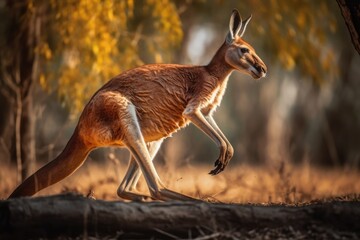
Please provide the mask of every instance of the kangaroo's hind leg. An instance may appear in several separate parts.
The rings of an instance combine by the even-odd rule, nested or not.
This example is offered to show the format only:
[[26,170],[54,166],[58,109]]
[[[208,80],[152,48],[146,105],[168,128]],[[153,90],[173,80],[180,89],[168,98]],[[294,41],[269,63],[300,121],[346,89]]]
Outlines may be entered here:
[[[141,175],[141,173],[140,169],[133,156],[132,154],[130,157],[129,164],[128,168],[123,180],[120,185],[117,191],[118,196],[124,199],[126,199],[136,201],[142,201],[146,199],[150,199],[151,197],[137,193],[136,188],[137,183]],[[158,151],[162,143],[162,139],[158,141],[152,142],[146,144],[151,158],[153,159]]]
[[144,176],[146,181],[152,198],[160,200],[171,200],[196,201],[197,199],[166,189],[162,183],[158,175],[152,162],[151,156],[148,150],[144,139],[141,130],[137,117],[136,112],[135,106],[130,103],[127,107],[127,115],[126,119],[122,119],[122,128],[124,136],[123,141],[125,145],[130,151],[140,168]]

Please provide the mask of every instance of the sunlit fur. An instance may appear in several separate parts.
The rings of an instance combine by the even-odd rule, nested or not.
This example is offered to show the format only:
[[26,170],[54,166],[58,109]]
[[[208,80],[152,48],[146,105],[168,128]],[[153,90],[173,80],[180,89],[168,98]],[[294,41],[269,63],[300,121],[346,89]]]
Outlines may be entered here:
[[[172,191],[165,188],[155,170],[152,160],[163,139],[191,122],[207,134],[217,145],[220,151],[219,157],[215,163],[215,169],[209,173],[215,175],[224,170],[226,166],[232,157],[234,151],[230,143],[212,118],[212,113],[220,103],[225,91],[229,75],[234,69],[248,74],[256,78],[264,76],[266,72],[266,66],[255,53],[254,49],[237,35],[235,39],[231,44],[225,41],[207,66],[197,66],[170,64],[157,64],[141,66],[125,72],[113,78],[95,93],[83,110],[73,135],[62,153],[54,160],[39,170],[27,179],[12,193],[10,197],[29,196],[34,194],[44,188],[61,180],[76,170],[84,161],[88,153],[95,148],[110,146],[125,146],[131,151],[131,158],[128,171],[118,190],[118,195],[133,200],[140,200],[145,196],[140,194],[125,192],[135,187],[141,172],[143,173],[152,198],[162,200],[174,199],[179,200],[195,200],[192,198]],[[243,54],[238,50],[244,45],[249,49],[248,53]],[[157,149],[152,152],[150,148]]]

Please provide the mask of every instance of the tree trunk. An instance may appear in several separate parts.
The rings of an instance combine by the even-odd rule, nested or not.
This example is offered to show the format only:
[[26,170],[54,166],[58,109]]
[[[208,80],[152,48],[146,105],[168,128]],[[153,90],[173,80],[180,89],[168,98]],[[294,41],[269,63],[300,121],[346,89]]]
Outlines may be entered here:
[[21,175],[23,180],[34,172],[35,168],[36,157],[35,150],[35,117],[33,107],[33,97],[31,93],[25,101],[24,100],[22,105],[21,126],[20,130],[21,138],[21,148],[22,166]]
[[12,152],[11,149],[13,136],[14,122],[14,118],[13,109],[15,109],[14,104],[15,106],[14,101],[7,91],[3,88],[0,85],[0,105],[2,106],[0,110],[0,116],[2,116],[0,119],[0,162],[5,163],[3,162],[10,163],[11,159]]
[[2,58],[1,61],[1,70],[3,77],[3,82],[5,87],[2,91],[8,91],[7,95],[13,98],[13,105],[14,109],[9,111],[14,114],[15,127],[13,136],[15,145],[15,157],[18,167],[18,181],[23,180],[33,172],[35,163],[35,117],[33,109],[33,86],[38,76],[38,66],[40,35],[43,11],[41,6],[35,7],[26,1],[22,1],[18,5],[15,1],[7,0],[6,5],[8,12],[6,30],[6,41],[1,47]]
[[358,53],[360,54],[360,1],[350,0],[337,0],[339,6],[346,24],[348,29],[354,46]]
[[0,201],[0,238],[47,238],[63,236],[76,236],[83,235],[85,238],[89,236],[113,236],[121,233],[123,238],[128,238],[156,236],[164,238],[170,236],[188,239],[190,231],[193,238],[206,232],[211,234],[229,232],[262,231],[265,227],[268,231],[278,228],[291,228],[297,231],[306,231],[313,226],[325,228],[334,231],[347,231],[359,233],[360,213],[360,202],[334,202],[318,203],[296,207],[280,205],[265,206],[257,205],[215,204],[204,202],[197,203],[191,202],[162,202],[140,203],[110,202],[90,199],[79,196],[67,194],[48,197],[30,198],[23,198]]

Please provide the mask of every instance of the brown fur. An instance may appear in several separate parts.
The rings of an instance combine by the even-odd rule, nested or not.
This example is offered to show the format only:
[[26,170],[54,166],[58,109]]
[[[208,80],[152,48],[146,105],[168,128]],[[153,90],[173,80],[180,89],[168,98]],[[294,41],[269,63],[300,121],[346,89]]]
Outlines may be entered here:
[[[231,66],[216,66],[217,59],[214,63],[207,66],[193,66],[170,64],[159,64],[147,65],[129,70],[113,78],[98,91],[89,102],[85,108],[80,118],[79,125],[79,134],[86,140],[89,145],[95,146],[124,145],[122,141],[124,136],[122,136],[121,123],[116,119],[123,119],[127,117],[122,114],[126,114],[125,107],[129,104],[134,104],[144,138],[146,142],[155,141],[169,136],[190,122],[183,115],[185,108],[189,106],[196,108],[213,110],[220,102],[226,86],[226,78],[233,69]],[[224,51],[219,51],[215,58],[224,58]],[[101,137],[98,136],[100,131]]]
[[[176,131],[185,126],[191,121],[215,141],[220,149],[220,156],[215,164],[216,168],[210,173],[215,175],[223,170],[233,155],[233,150],[229,142],[217,126],[211,115],[214,110],[220,103],[226,88],[228,77],[233,70],[241,71],[258,78],[266,74],[266,67],[250,45],[237,36],[232,44],[224,43],[207,66],[194,66],[171,64],[156,64],[143,66],[129,70],[113,78],[94,94],[80,116],[79,122],[73,135],[62,153],[54,160],[43,167],[27,179],[12,193],[10,197],[30,196],[44,188],[61,180],[76,170],[84,161],[88,153],[94,148],[108,146],[126,146],[131,152],[133,158],[126,178],[120,188],[120,193],[133,199],[142,195],[131,193],[123,194],[124,189],[131,189],[127,183],[136,184],[139,175],[138,165],[144,174],[153,197],[159,199],[173,199],[190,200],[190,198],[163,188],[161,183],[151,162],[153,156],[157,150],[146,151],[146,143],[160,140],[169,136]],[[247,47],[250,51],[246,54],[239,52],[243,47]],[[154,145],[154,149],[159,149]]]

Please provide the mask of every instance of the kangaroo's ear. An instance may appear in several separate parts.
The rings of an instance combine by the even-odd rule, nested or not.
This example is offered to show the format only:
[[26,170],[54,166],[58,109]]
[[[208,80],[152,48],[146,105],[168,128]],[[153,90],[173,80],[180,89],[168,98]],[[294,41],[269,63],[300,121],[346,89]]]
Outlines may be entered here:
[[226,42],[229,44],[233,42],[235,38],[238,34],[240,30],[242,25],[242,21],[239,13],[237,9],[234,9],[230,18],[229,27],[229,32],[226,37]]
[[248,24],[252,17],[252,15],[250,15],[247,19],[242,22],[244,25],[241,33],[240,36],[241,37],[244,35],[246,28]]

